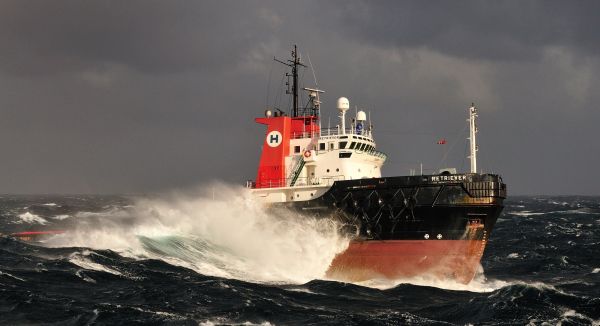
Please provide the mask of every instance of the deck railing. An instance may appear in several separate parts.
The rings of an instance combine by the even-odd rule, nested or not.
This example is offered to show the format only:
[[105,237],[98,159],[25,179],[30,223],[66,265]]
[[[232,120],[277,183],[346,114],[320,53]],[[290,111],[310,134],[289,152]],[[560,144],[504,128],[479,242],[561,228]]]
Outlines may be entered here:
[[346,129],[346,133],[341,133],[341,129],[337,128],[325,128],[320,131],[314,131],[298,132],[292,133],[291,138],[294,139],[311,138],[316,136],[320,136],[323,138],[330,136],[334,136],[353,135],[371,138],[370,132],[363,130],[360,134],[355,131],[357,130],[351,129]]
[[[297,178],[296,182],[294,187],[309,186],[323,186],[332,185],[336,181],[341,180],[345,180],[345,176],[341,175],[317,178],[313,177],[309,178],[305,177],[301,177]],[[286,187],[290,184],[291,178],[283,178],[279,179],[271,179],[263,180],[259,183],[253,180],[246,180],[246,187],[251,189],[262,188],[271,188]]]

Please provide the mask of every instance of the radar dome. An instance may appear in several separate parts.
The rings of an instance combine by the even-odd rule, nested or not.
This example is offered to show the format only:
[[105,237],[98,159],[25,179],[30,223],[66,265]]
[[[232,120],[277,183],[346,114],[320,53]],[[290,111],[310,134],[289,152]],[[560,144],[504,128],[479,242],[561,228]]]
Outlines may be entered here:
[[356,120],[359,121],[364,121],[368,120],[366,118],[366,114],[365,112],[361,110],[362,111],[358,111],[356,116]]
[[348,99],[344,97],[340,97],[337,101],[337,109],[342,112],[347,111],[349,108],[349,101]]

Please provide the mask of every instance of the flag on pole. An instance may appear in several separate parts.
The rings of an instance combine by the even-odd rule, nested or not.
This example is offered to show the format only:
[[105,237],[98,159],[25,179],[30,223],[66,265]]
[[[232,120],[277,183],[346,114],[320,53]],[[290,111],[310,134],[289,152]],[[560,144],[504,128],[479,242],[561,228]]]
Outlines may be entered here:
[[443,138],[439,140],[438,139],[437,144],[443,145],[444,144],[446,144],[446,140]]

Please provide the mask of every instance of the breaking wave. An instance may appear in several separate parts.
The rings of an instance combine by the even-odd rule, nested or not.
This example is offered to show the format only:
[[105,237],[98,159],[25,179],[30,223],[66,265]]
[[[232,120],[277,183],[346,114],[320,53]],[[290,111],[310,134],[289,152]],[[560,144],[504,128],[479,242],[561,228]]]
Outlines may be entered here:
[[79,213],[66,233],[47,240],[46,245],[53,247],[71,246],[114,250],[125,256],[139,258],[157,258],[174,265],[187,267],[205,275],[218,276],[256,282],[279,283],[304,283],[314,279],[324,278],[325,272],[334,256],[346,248],[349,240],[338,234],[338,226],[329,219],[312,219],[286,211],[268,213],[242,191],[221,184],[217,190],[220,199],[213,199],[205,194],[171,194],[156,198],[138,199],[133,207],[122,209],[113,209],[103,212],[89,212]]
[[14,223],[18,223],[16,224],[25,223],[32,224],[36,223],[39,224],[44,225],[48,223],[49,222],[42,217],[41,217],[35,214],[33,214],[29,212],[25,212],[25,213],[18,215],[19,219],[19,220]]

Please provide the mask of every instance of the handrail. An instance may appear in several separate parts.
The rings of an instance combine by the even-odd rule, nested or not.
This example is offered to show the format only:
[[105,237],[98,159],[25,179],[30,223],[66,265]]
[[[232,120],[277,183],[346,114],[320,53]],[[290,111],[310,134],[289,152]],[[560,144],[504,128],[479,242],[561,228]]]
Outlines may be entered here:
[[[314,177],[309,178],[305,177],[301,177],[297,178],[295,187],[300,186],[323,185],[332,185],[336,181],[341,180],[345,180],[345,176],[341,175],[335,176],[318,178]],[[291,178],[283,178],[279,179],[268,179],[258,183],[256,181],[250,180],[246,180],[246,188],[256,189],[265,188],[273,188],[288,187]]]
[[316,136],[319,136],[324,138],[330,136],[340,136],[349,135],[360,136],[372,139],[372,135],[369,131],[364,131],[360,134],[358,134],[352,129],[346,129],[345,133],[337,128],[322,128],[320,132],[318,131],[314,131],[296,132],[292,133],[291,138],[294,139],[312,138]]

